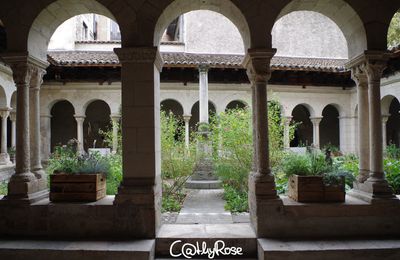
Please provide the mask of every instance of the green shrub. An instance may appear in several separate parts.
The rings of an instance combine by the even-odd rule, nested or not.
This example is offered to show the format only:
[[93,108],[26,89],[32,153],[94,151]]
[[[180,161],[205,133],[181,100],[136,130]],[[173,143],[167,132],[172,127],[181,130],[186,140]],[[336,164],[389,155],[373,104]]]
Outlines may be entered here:
[[0,183],[0,195],[7,195],[8,191],[8,183],[5,181],[1,182]]
[[392,188],[395,194],[400,194],[400,160],[388,158],[387,157],[384,161],[384,169],[386,176],[386,178],[389,184]]
[[395,144],[391,144],[386,147],[386,151],[385,151],[387,158],[392,159],[400,159],[400,148],[398,148]]
[[308,155],[302,154],[292,153],[288,153],[284,158],[282,161],[282,169],[284,173],[285,173],[287,177],[294,175],[306,176],[311,175],[311,167],[310,158]]
[[229,185],[225,185],[223,186],[224,190],[224,199],[226,200],[225,209],[230,211],[233,212],[244,212],[248,211],[248,196],[247,191],[239,191],[233,187]]

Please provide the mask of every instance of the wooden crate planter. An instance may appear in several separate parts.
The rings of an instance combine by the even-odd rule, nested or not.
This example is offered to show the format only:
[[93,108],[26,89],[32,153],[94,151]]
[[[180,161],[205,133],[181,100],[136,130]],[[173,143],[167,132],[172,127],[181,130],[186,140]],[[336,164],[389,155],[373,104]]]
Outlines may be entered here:
[[105,175],[101,173],[95,174],[71,174],[59,173],[50,175],[50,201],[55,202],[91,202],[96,201],[105,197],[106,193],[106,180]]
[[324,185],[322,176],[304,176],[294,175],[289,177],[289,189],[288,196],[292,199],[299,202],[341,202],[345,201],[345,194],[344,177],[339,185],[332,185],[328,186]]

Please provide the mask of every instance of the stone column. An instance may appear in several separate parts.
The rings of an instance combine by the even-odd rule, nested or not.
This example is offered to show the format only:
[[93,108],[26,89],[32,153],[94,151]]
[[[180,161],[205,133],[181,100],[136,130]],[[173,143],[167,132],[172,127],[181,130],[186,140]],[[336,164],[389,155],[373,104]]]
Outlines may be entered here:
[[390,116],[391,115],[382,115],[382,140],[383,148],[382,146],[383,152],[385,152],[387,145],[387,122]]
[[292,119],[292,116],[285,116],[284,118],[283,116],[284,124],[284,133],[283,142],[285,150],[290,148],[290,123]]
[[[258,159],[257,150],[257,132],[256,130],[257,126],[256,115],[257,103],[256,105],[257,100],[256,97],[255,84],[252,83],[251,89],[252,97],[252,137],[253,153],[252,172],[255,173],[257,172],[257,157]],[[252,79],[251,70],[247,71],[249,79]]]
[[78,148],[77,150],[79,154],[83,154],[85,153],[84,148],[84,139],[83,128],[83,124],[85,120],[85,116],[83,115],[74,115],[75,119],[77,123],[77,134]]
[[41,143],[41,151],[42,159],[43,161],[47,161],[50,157],[51,153],[51,117],[53,117],[49,114],[42,114],[40,117],[41,121],[40,125]]
[[205,65],[200,65],[199,68],[199,123],[202,124],[202,123],[207,124],[209,123],[208,104],[208,67]]
[[358,182],[362,183],[368,178],[369,174],[369,153],[370,149],[369,140],[369,114],[368,91],[368,79],[365,70],[364,64],[362,64],[352,68],[352,78],[356,83],[357,87],[358,109],[358,143],[359,165],[359,169]]
[[0,165],[6,165],[11,163],[9,155],[7,149],[7,120],[10,113],[8,109],[6,110],[4,110],[0,111],[1,119],[1,140],[0,159]]
[[40,118],[40,88],[43,81],[43,77],[46,72],[45,68],[36,66],[33,70],[30,82],[29,101],[29,106],[30,140],[31,155],[30,160],[31,166],[31,170],[35,175],[38,179],[39,189],[47,189],[47,177],[45,172],[43,169],[41,161],[41,151]]
[[282,202],[277,195],[274,178],[270,170],[269,153],[268,126],[267,83],[271,75],[270,61],[276,51],[275,49],[249,49],[243,64],[247,69],[247,74],[252,85],[253,103],[253,125],[255,125],[255,139],[253,135],[256,147],[254,150],[256,160],[253,171],[249,175],[249,205],[251,222],[258,236],[262,237],[266,235],[268,231],[268,224],[264,220],[269,217],[271,212],[282,206]]
[[319,149],[320,149],[320,135],[319,126],[322,119],[322,117],[310,117],[310,119],[313,125],[313,142],[314,148]]
[[190,135],[189,128],[189,124],[191,117],[191,115],[184,115],[183,117],[185,124],[185,143],[187,150],[189,147]]
[[121,116],[117,114],[113,114],[112,116],[111,114],[112,124],[112,134],[113,132],[112,141],[112,151],[113,153],[117,153],[118,147],[118,139],[119,123]]
[[15,149],[16,145],[16,113],[13,109],[10,114],[11,126],[11,147]]
[[[360,176],[354,186],[354,190],[351,194],[372,203],[384,198],[394,198],[394,195],[385,178],[383,168],[382,118],[381,110],[380,83],[383,71],[385,68],[388,57],[385,52],[377,51],[365,51],[363,54],[352,60],[349,64],[352,69],[353,77],[358,84],[359,105],[358,109],[359,113],[359,130]],[[369,147],[366,144],[366,129],[369,129]],[[367,77],[368,87],[368,100],[366,97],[365,76]],[[365,158],[367,153],[364,151],[369,149],[369,158]],[[367,125],[366,120],[366,116],[367,110],[369,114]],[[367,104],[369,104],[369,108],[366,109]]]
[[115,206],[123,208],[131,208],[137,217],[132,224],[136,229],[135,236],[140,237],[155,237],[160,223],[161,185],[161,150],[160,127],[160,73],[163,63],[162,58],[157,47],[134,47],[114,48],[122,66],[121,70],[122,114],[122,139],[123,178],[114,201]]
[[13,78],[16,85],[17,93],[17,101],[16,114],[17,118],[16,125],[16,159],[15,174],[13,174],[8,185],[8,194],[4,200],[11,203],[32,203],[45,197],[48,196],[47,190],[41,190],[41,186],[36,176],[31,172],[30,165],[30,160],[31,156],[30,149],[30,136],[29,113],[30,109],[29,104],[29,86],[32,74],[36,67],[41,67],[44,63],[22,53],[21,55],[9,54],[4,54],[3,58],[10,66],[13,72]]

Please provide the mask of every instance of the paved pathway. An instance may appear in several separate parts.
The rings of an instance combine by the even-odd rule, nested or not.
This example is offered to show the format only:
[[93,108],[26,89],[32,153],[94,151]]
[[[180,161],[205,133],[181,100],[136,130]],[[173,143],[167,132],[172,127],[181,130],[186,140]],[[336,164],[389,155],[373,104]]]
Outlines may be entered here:
[[225,201],[223,198],[223,189],[194,189],[189,191],[182,208],[177,218],[176,223],[179,224],[226,224],[233,223],[232,214],[224,209]]

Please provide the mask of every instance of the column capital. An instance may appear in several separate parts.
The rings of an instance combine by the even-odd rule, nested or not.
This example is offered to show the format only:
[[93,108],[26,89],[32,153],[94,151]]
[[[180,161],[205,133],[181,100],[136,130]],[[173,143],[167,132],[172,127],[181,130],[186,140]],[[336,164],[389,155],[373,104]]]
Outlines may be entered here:
[[209,69],[209,65],[205,63],[201,63],[200,65],[199,63],[198,69],[200,73],[207,73]]
[[35,65],[32,69],[32,72],[30,81],[30,85],[31,89],[38,90],[39,90],[43,82],[43,76],[47,73],[46,70],[46,69],[36,66]]
[[314,124],[319,124],[323,118],[324,117],[310,117],[311,122]]
[[85,115],[74,115],[74,117],[78,123],[83,123],[86,117]]
[[121,64],[128,63],[135,63],[142,64],[149,63],[153,63],[161,73],[164,62],[160,53],[157,47],[150,46],[152,47],[132,47],[114,48],[114,51],[118,57]]
[[183,118],[185,122],[189,122],[192,116],[193,115],[183,115]]
[[13,76],[14,82],[18,85],[29,84],[34,68],[38,67],[44,69],[48,68],[49,62],[40,60],[32,56],[27,52],[17,53],[13,53],[9,52],[1,55],[2,59],[10,66],[13,72]]
[[249,49],[243,62],[243,66],[247,69],[247,74],[249,78],[252,83],[266,83],[270,79],[271,75],[270,63],[272,58],[276,53],[276,49]]
[[288,124],[286,125],[290,124],[290,123],[293,118],[293,116],[282,116],[282,117],[284,120],[284,124]]
[[113,121],[117,121],[120,120],[121,116],[120,114],[111,114],[110,117]]
[[50,118],[48,119],[52,118],[52,115],[48,114],[41,114],[40,117],[43,118]]
[[382,123],[387,123],[388,120],[390,116],[390,114],[382,114]]
[[10,110],[7,108],[5,109],[1,109],[0,111],[0,115],[2,119],[7,119],[10,114]]
[[15,120],[16,122],[16,111],[15,110],[11,110],[10,113],[10,120],[14,122]]

